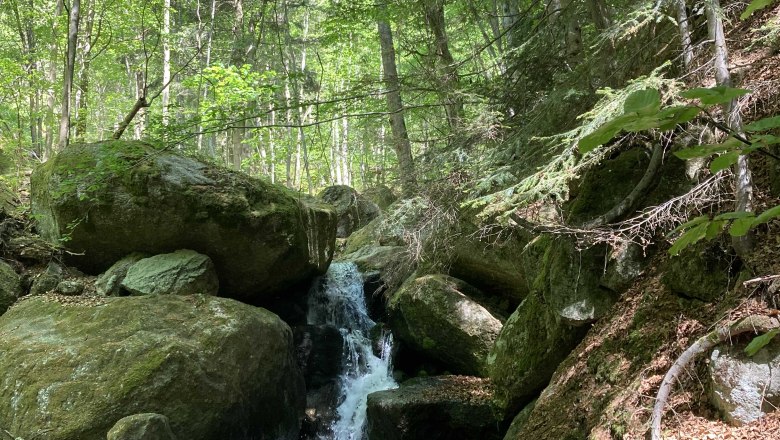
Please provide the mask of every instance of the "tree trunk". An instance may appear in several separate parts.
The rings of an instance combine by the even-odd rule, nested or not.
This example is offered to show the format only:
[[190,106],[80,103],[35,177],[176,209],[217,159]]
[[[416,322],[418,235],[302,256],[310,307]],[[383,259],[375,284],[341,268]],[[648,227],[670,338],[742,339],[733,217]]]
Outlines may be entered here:
[[[169,121],[170,87],[171,69],[170,30],[170,18],[171,0],[164,0],[162,37],[163,41],[163,63],[161,104],[162,110],[162,121],[163,127],[167,128]],[[164,133],[164,138],[167,137]]]
[[686,72],[690,71],[693,58],[693,53],[691,41],[690,25],[686,8],[686,0],[677,0],[676,4],[677,8],[677,16],[680,33],[683,56],[684,67]]
[[75,59],[80,13],[80,0],[73,0],[71,7],[69,18],[68,43],[66,62],[63,78],[63,96],[60,121],[58,146],[59,150],[68,146],[70,138],[70,104],[74,70],[75,64]]
[[444,0],[424,1],[426,20],[433,36],[435,51],[439,60],[442,64],[441,69],[441,81],[445,97],[445,107],[448,123],[451,129],[460,126],[463,113],[463,102],[459,95],[459,77],[454,59],[449,49],[448,37],[446,31],[446,25],[444,11]]
[[[378,31],[380,42],[383,71],[383,77],[387,91],[386,96],[391,125],[394,148],[398,158],[399,168],[399,174],[403,195],[407,197],[412,197],[416,189],[416,179],[410,143],[404,117],[404,109],[401,97],[399,80],[396,66],[395,53],[391,28],[388,22],[381,19],[378,22]],[[384,5],[378,7],[384,10]]]
[[81,54],[81,66],[79,74],[78,106],[77,104],[78,111],[75,132],[75,136],[78,141],[83,142],[86,134],[88,112],[89,84],[89,74],[91,50],[93,46],[92,35],[95,11],[94,4],[88,0],[86,6],[87,11],[83,39],[83,48]]
[[[728,54],[721,15],[722,11],[718,0],[711,0],[705,3],[705,13],[707,18],[709,37],[713,44],[714,65],[716,82],[718,86],[730,87],[732,86],[728,63]],[[736,212],[753,212],[753,183],[747,155],[742,155],[735,166]],[[733,99],[724,106],[728,127],[736,133],[743,134],[742,121],[737,99]],[[732,245],[737,253],[744,256],[753,250],[752,235],[748,234],[741,237],[732,237]]]

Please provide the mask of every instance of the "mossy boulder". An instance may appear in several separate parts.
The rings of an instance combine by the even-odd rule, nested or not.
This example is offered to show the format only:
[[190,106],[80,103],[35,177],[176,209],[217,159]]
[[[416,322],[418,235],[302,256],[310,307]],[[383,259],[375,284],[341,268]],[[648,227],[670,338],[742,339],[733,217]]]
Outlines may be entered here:
[[142,259],[150,257],[143,253],[134,252],[124,257],[115,263],[107,270],[98,276],[95,282],[96,293],[105,296],[117,296],[121,294],[128,294],[130,293],[122,289],[122,283],[130,267]]
[[378,185],[376,186],[370,187],[363,190],[362,195],[383,210],[387,208],[392,204],[398,200],[398,197],[391,188],[384,185]]
[[[418,230],[418,225],[430,208],[430,203],[420,196],[414,198],[400,200],[388,207],[386,211],[350,236],[347,241],[344,253],[348,254],[356,251],[363,247],[371,245],[392,246],[406,246],[409,242],[409,237],[414,236],[421,242],[425,241],[430,231],[424,230]],[[415,234],[417,232],[422,234]]]
[[364,197],[352,188],[345,185],[334,185],[326,188],[317,196],[323,201],[334,206],[338,217],[338,221],[336,235],[339,239],[347,237],[357,230],[369,223],[372,220],[379,216],[380,211],[379,207],[370,200]]
[[172,253],[158,255],[142,259],[129,267],[124,278],[121,283],[122,288],[135,295],[163,294],[201,294],[214,295],[218,292],[219,282],[211,259],[207,256],[191,250],[178,250]]
[[171,430],[169,423],[168,418],[163,415],[151,413],[145,413],[128,416],[119,420],[107,434],[107,440],[176,440],[176,437]]
[[557,367],[583,338],[587,329],[566,324],[561,317],[544,302],[539,294],[530,294],[505,323],[487,358],[486,364],[490,379],[496,388],[496,398],[500,405],[507,410],[509,414],[516,414],[523,406],[531,401],[546,386]]
[[199,295],[182,296],[166,295],[118,297],[62,297],[46,295],[26,299],[18,303],[0,318],[0,419],[6,429],[23,438],[31,438],[44,431],[46,440],[104,440],[108,431],[117,421],[130,414],[154,413],[166,415],[178,438],[195,440],[240,439],[296,439],[305,402],[303,379],[294,359],[292,331],[273,313],[231,299]]
[[678,256],[671,257],[664,263],[662,281],[671,291],[678,295],[707,302],[711,302],[723,296],[733,285],[736,278],[734,274],[737,268],[734,264],[737,260],[722,249],[717,242],[711,243],[702,242],[684,249]]
[[416,378],[403,383],[399,388],[370,394],[367,400],[367,439],[372,440],[451,440],[471,439],[496,440],[501,438],[500,422],[501,418],[499,409],[493,401],[493,390],[488,381],[478,378],[462,376],[439,376],[427,378]]
[[[4,218],[13,214],[19,204],[16,194],[0,179],[0,219]],[[0,169],[2,169],[2,153],[0,153]]]
[[175,153],[169,149],[161,150],[142,142],[108,141],[100,143],[72,145],[35,170],[32,177],[32,210],[42,236],[53,241],[61,241],[72,253],[71,263],[89,273],[98,274],[124,256],[135,251],[157,254],[183,249],[191,249],[209,256],[216,266],[223,294],[252,303],[287,292],[292,286],[306,284],[317,274],[325,271],[331,259],[335,243],[336,216],[331,207],[284,188]]
[[454,373],[481,376],[485,374],[485,360],[502,327],[502,323],[485,308],[468,296],[477,290],[463,281],[444,275],[429,275],[418,278],[410,277],[393,296],[389,304],[390,326],[394,335],[410,347],[426,356],[441,362]]
[[21,280],[19,276],[11,266],[0,260],[0,316],[22,295],[22,289]]

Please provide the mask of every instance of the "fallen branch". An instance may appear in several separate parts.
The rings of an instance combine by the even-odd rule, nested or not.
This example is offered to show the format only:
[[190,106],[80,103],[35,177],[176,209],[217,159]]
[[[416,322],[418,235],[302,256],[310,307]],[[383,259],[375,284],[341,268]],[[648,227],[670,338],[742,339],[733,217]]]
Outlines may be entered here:
[[687,365],[691,363],[697,356],[709,350],[718,344],[734,336],[747,332],[764,333],[770,330],[780,328],[780,322],[777,318],[760,315],[751,315],[731,325],[721,326],[700,338],[680,355],[665,375],[658,392],[651,420],[651,440],[662,440],[661,433],[661,425],[664,409],[674,383]]

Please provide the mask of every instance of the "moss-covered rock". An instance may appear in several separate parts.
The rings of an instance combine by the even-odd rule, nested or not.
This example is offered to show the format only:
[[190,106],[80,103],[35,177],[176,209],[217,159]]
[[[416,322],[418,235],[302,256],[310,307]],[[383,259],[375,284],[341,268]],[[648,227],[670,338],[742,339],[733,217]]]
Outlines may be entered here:
[[429,275],[418,278],[412,277],[395,293],[389,304],[390,326],[394,334],[402,341],[419,352],[446,365],[452,372],[477,376],[485,374],[485,360],[489,351],[502,327],[501,321],[495,317],[486,309],[469,297],[469,293],[476,290],[463,281],[444,275]]
[[117,296],[124,292],[126,294],[130,292],[123,291],[121,285],[130,267],[142,259],[150,257],[148,254],[134,252],[124,257],[115,263],[107,270],[96,278],[95,284],[96,292],[101,295],[106,296]]
[[121,284],[122,288],[135,295],[161,294],[201,294],[214,295],[218,292],[219,282],[212,261],[208,256],[189,250],[177,250],[176,252],[158,255],[140,260],[129,267]]
[[[416,231],[418,224],[430,207],[430,203],[421,197],[400,200],[389,207],[385,212],[362,228],[351,235],[347,241],[344,253],[348,254],[370,245],[393,246],[404,246],[408,244],[408,239],[416,232],[422,232],[426,233],[431,231]],[[427,235],[417,236],[421,243],[426,240]]]
[[702,242],[684,249],[678,256],[670,258],[664,263],[662,281],[672,292],[682,296],[708,302],[713,301],[723,296],[733,285],[736,279],[733,275],[736,268],[734,266],[735,258],[729,255],[716,243],[706,243]]
[[491,380],[496,388],[496,397],[501,406],[507,409],[509,414],[515,414],[524,405],[530,402],[547,384],[557,367],[580,341],[586,332],[586,328],[567,325],[542,299],[539,294],[530,294],[505,323],[487,359],[487,369]]
[[488,381],[479,378],[460,376],[438,376],[429,378],[417,378],[406,382],[397,389],[373,393],[368,396],[367,409],[367,436],[369,440],[453,440],[472,439],[491,440],[500,439],[500,412],[493,401],[493,391]]
[[367,224],[372,220],[379,216],[380,211],[379,207],[370,200],[364,197],[352,188],[345,185],[336,185],[325,188],[318,196],[323,201],[334,206],[338,217],[338,222],[336,234],[337,238],[345,238],[352,234],[355,230],[359,229]]
[[163,415],[151,413],[145,413],[128,416],[119,420],[111,429],[107,435],[107,440],[177,440],[170,428],[168,418]]
[[336,218],[332,208],[282,187],[211,165],[139,142],[110,141],[101,143],[72,145],[38,168],[32,175],[32,208],[42,235],[51,241],[60,241],[75,254],[71,260],[74,265],[90,273],[99,273],[124,256],[134,251],[156,254],[182,249],[191,249],[209,256],[217,267],[223,294],[254,303],[284,292],[291,286],[308,282],[313,276],[326,270],[334,250]]
[[127,414],[154,413],[167,415],[174,432],[182,439],[296,439],[304,406],[304,383],[293,354],[292,332],[286,324],[270,312],[229,299],[208,296],[64,297],[48,296],[30,297],[18,303],[0,318],[0,417],[6,429],[23,438],[31,438],[44,431],[46,440],[104,440],[110,428]]
[[394,193],[392,189],[384,185],[379,185],[370,187],[363,190],[362,195],[375,204],[381,209],[383,210],[389,207],[390,205],[398,200],[398,196]]
[[15,303],[17,299],[22,293],[21,279],[11,266],[0,260],[0,315],[2,315],[11,305]]

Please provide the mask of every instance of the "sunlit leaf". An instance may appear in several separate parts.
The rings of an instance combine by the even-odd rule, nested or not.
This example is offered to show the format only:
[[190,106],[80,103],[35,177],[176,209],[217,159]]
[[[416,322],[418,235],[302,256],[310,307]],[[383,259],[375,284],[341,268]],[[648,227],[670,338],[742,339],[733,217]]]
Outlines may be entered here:
[[657,116],[639,116],[635,119],[627,122],[622,126],[623,130],[631,132],[639,132],[652,129],[658,128],[661,122]]
[[658,128],[665,131],[674,129],[677,125],[689,122],[697,117],[701,110],[697,107],[693,106],[674,106],[665,109],[658,113],[658,117],[662,120]]
[[752,225],[755,226],[765,223],[771,220],[776,217],[780,216],[780,204],[767,210],[762,213],[756,217]]
[[744,350],[748,357],[752,357],[762,348],[769,344],[774,337],[779,333],[780,333],[780,329],[772,329],[767,332],[754,338],[753,339]]
[[608,142],[623,129],[624,124],[637,118],[636,114],[631,115],[622,115],[609,121],[593,132],[579,140],[578,145],[580,152],[584,154]]
[[685,248],[698,242],[706,236],[709,224],[709,220],[686,231],[677,239],[669,250],[670,255],[676,256]]
[[646,89],[633,92],[626,99],[624,106],[624,113],[628,114],[634,112],[642,116],[653,115],[659,111],[661,104],[661,99],[659,91],[655,89]]
[[744,130],[750,132],[764,131],[774,129],[780,127],[780,116],[776,116],[774,117],[764,118],[746,125],[744,126]]
[[710,166],[710,172],[715,173],[727,168],[736,163],[738,159],[741,154],[741,151],[729,151],[715,158],[712,162]]
[[742,218],[735,219],[732,223],[729,231],[730,235],[734,237],[738,237],[746,235],[749,231],[753,225],[754,219],[752,215],[751,216]]
[[751,92],[749,91],[751,90],[719,86],[711,88],[695,88],[681,93],[681,96],[690,99],[699,99],[703,105],[713,105],[725,103]]
[[678,158],[685,160],[700,157],[706,157],[714,154],[726,152],[741,148],[744,144],[732,137],[723,142],[718,144],[713,144],[699,145],[686,148],[683,149],[674,153]]
[[746,19],[755,12],[762,9],[771,4],[774,0],[752,0],[748,5],[744,12],[740,15],[740,19],[744,20]]
[[752,213],[747,211],[740,211],[738,212],[729,212],[720,214],[713,219],[716,220],[734,220],[750,217],[752,218],[756,216]]
[[706,232],[706,239],[711,240],[720,234],[727,222],[726,220],[713,220],[708,226]]
[[709,217],[705,215],[697,217],[682,224],[677,227],[670,232],[669,235],[672,235],[680,231],[687,229],[705,222],[709,221]]

